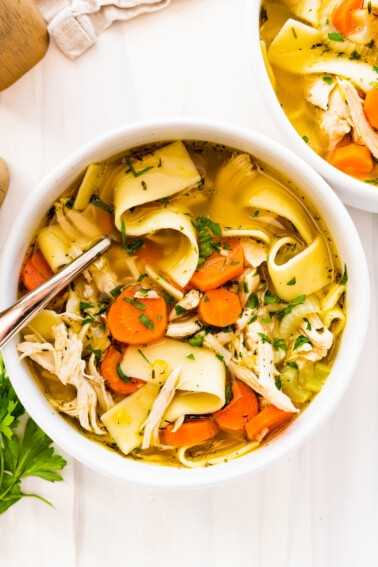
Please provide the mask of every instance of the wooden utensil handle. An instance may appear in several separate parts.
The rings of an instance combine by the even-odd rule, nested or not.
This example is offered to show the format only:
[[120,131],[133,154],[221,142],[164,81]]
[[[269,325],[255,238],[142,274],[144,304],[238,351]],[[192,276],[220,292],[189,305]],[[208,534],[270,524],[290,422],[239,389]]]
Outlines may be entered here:
[[49,37],[45,21],[34,0],[0,0],[0,90],[6,89],[41,60],[47,50],[49,42]]

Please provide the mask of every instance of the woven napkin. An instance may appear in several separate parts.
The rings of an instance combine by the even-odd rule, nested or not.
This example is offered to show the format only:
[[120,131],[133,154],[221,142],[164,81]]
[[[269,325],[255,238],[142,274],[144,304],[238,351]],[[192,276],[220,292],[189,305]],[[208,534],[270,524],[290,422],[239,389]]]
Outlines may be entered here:
[[127,20],[144,13],[157,11],[167,6],[172,0],[50,0],[35,0],[47,23],[48,31],[64,54],[73,60],[77,58],[96,42],[97,36],[105,30],[116,20]]

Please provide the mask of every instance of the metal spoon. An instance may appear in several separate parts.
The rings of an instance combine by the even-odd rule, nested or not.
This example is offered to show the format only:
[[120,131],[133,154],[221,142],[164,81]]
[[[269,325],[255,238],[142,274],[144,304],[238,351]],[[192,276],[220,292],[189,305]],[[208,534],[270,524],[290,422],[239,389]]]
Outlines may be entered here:
[[0,349],[23,327],[56,295],[100,255],[110,247],[111,241],[107,236],[105,238],[83,253],[77,258],[35,289],[25,295],[13,305],[0,313]]

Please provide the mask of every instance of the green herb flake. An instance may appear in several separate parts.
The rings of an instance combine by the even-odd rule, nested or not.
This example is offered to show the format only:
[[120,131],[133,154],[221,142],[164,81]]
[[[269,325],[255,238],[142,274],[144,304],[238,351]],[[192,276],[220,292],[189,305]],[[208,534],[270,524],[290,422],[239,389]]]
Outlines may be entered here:
[[191,360],[195,360],[195,357],[193,353],[191,353],[187,355],[186,358],[190,359]]
[[149,166],[137,172],[131,162],[130,158],[129,157],[125,157],[125,161],[129,168],[126,172],[126,173],[130,173],[131,172],[133,176],[137,178],[138,177],[142,175],[148,171],[154,168],[154,166]]
[[288,281],[286,285],[291,286],[295,285],[296,283],[296,277],[293,277],[292,279]]
[[345,40],[343,36],[340,32],[331,32],[329,33],[328,34],[328,38],[333,41],[340,42],[344,42]]
[[273,349],[276,351],[282,350],[286,351],[287,349],[284,339],[279,338],[275,337],[273,341]]
[[89,202],[98,208],[99,208],[109,213],[112,213],[112,209],[97,195],[92,195]]
[[145,302],[144,304],[143,302],[136,300],[138,299],[133,299],[128,297],[124,297],[123,300],[133,306],[139,310],[143,310],[143,312],[146,308]]
[[154,324],[152,320],[144,314],[139,315],[139,319],[143,326],[147,329],[154,330]]
[[340,281],[340,284],[346,284],[348,280],[348,272],[347,267],[348,266],[344,265],[344,270],[343,275]]
[[180,316],[186,313],[188,311],[185,308],[178,304],[174,308],[177,315]]
[[202,335],[199,335],[189,338],[188,343],[192,346],[197,346],[201,347],[203,344],[204,338]]
[[258,334],[262,340],[263,344],[264,343],[272,344],[272,342],[270,338],[265,334],[260,332],[258,332]]
[[309,338],[304,335],[299,335],[296,339],[294,343],[293,350],[295,350],[307,343],[312,344]]
[[325,83],[330,84],[332,84],[333,80],[334,79],[330,76],[323,76],[322,79]]
[[122,371],[121,365],[119,362],[116,367],[117,373],[121,380],[125,383],[126,383],[130,382],[131,378],[124,374],[123,369]]

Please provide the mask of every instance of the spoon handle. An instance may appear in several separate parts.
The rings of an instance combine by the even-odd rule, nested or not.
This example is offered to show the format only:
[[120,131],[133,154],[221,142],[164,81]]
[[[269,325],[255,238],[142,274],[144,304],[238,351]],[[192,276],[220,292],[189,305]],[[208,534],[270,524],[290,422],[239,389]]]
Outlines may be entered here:
[[42,284],[21,298],[13,305],[0,313],[0,349],[23,327],[56,295],[100,255],[110,247],[111,241],[107,236],[83,253]]

